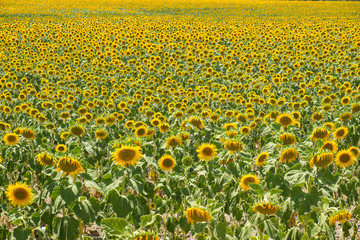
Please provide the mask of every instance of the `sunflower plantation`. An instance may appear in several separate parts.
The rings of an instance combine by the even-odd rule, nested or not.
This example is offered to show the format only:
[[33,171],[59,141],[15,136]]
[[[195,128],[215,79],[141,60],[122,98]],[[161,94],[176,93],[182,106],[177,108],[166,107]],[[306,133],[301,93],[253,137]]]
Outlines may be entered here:
[[62,240],[117,239],[135,240],[230,239],[360,239],[360,208],[359,204],[360,108],[360,2],[239,1],[225,0],[168,1],[62,0],[5,0],[0,5],[0,239],[58,239]]

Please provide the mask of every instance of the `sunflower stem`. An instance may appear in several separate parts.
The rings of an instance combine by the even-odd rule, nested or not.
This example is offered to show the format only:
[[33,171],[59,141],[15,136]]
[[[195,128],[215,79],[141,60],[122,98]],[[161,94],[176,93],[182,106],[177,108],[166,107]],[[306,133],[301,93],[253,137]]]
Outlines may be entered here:
[[213,238],[212,233],[212,232],[209,225],[208,224],[207,230],[208,228],[208,234],[211,240]]
[[127,174],[126,176],[126,171],[125,171],[123,176],[122,187],[121,195],[125,195],[125,185]]
[[167,233],[166,224],[165,215],[163,215],[164,231],[164,239],[166,240]]
[[79,239],[82,240],[83,238],[83,223],[80,219],[79,230]]

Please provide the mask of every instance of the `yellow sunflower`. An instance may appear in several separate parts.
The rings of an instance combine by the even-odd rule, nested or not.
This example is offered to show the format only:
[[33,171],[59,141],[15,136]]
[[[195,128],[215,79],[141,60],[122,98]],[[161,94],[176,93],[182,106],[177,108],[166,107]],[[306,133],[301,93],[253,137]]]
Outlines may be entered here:
[[56,163],[56,162],[55,158],[50,155],[45,151],[43,153],[39,154],[38,154],[36,159],[42,166],[51,165],[55,165]]
[[280,161],[285,164],[288,163],[290,163],[296,160],[298,155],[298,153],[296,149],[292,148],[287,148],[289,149],[286,149],[282,152],[280,157]]
[[338,144],[334,141],[325,141],[323,147],[322,145],[321,150],[325,150],[326,149],[332,151],[334,153],[336,153],[338,149]]
[[34,195],[30,187],[24,183],[18,183],[14,184],[10,184],[7,189],[6,191],[6,195],[12,205],[21,207],[22,206],[26,206],[30,204],[32,202]]
[[334,160],[334,156],[332,152],[330,153],[322,153],[314,156],[310,161],[310,166],[312,169],[313,165],[314,165],[319,168],[324,167],[322,168],[327,168],[327,166],[331,164]]
[[60,152],[66,152],[67,148],[64,144],[58,144],[57,146],[56,144],[55,151]]
[[278,207],[277,206],[266,203],[262,203],[260,204],[255,204],[257,205],[253,208],[254,212],[258,212],[265,215],[270,215],[274,214],[278,211]]
[[296,144],[296,139],[294,135],[290,133],[285,133],[279,136],[279,140],[281,140],[283,145],[289,145]]
[[147,127],[145,126],[141,126],[137,128],[136,128],[135,132],[135,136],[137,137],[141,137],[146,136],[147,131]]
[[217,154],[217,149],[215,145],[208,143],[202,143],[197,149],[198,155],[199,159],[206,161],[209,161],[215,158]]
[[352,152],[349,150],[342,150],[337,153],[335,161],[336,163],[339,167],[347,167],[353,165],[356,161],[356,159]]
[[68,174],[71,176],[73,176],[82,172],[84,172],[84,170],[78,160],[70,157],[63,157],[61,158],[60,158],[58,163],[57,166],[57,172],[58,174],[61,170],[63,172],[62,176],[64,177],[65,176]]
[[244,134],[244,136],[246,136],[250,135],[251,129],[251,128],[247,126],[243,126],[242,128],[241,126],[240,133]]
[[320,139],[324,140],[325,139],[329,136],[329,133],[327,129],[323,128],[317,128],[315,129],[314,129],[311,136],[311,140],[316,141],[319,139]]
[[17,134],[13,133],[8,133],[4,135],[3,139],[6,145],[16,145],[19,141],[19,136]]
[[99,130],[96,130],[95,133],[95,138],[101,140],[102,140],[106,139],[107,135],[107,131],[103,129]]
[[260,181],[256,175],[250,174],[246,174],[248,175],[245,175],[241,178],[239,182],[240,182],[240,184],[241,188],[245,190],[246,191],[247,191],[251,188],[249,188],[249,183],[253,183],[258,184],[260,183]]
[[242,147],[242,142],[234,140],[228,140],[224,143],[225,149],[226,149],[230,151],[232,153],[237,151],[241,151]]
[[158,164],[159,168],[164,171],[170,171],[176,166],[176,162],[174,158],[170,155],[169,154],[165,154],[159,159]]
[[191,117],[188,120],[189,123],[193,126],[199,129],[201,129],[205,127],[205,126],[201,119],[195,116]]
[[282,125],[282,127],[286,128],[288,126],[294,124],[294,120],[290,114],[283,114],[279,115],[276,119],[276,122]]
[[30,140],[34,140],[35,138],[35,132],[29,129],[23,129],[25,128],[21,129],[20,134],[25,138]]
[[76,136],[80,136],[84,134],[85,132],[85,130],[82,126],[78,125],[77,126],[73,126],[70,130],[72,134]]
[[349,220],[351,219],[351,215],[350,212],[349,212],[345,210],[341,211],[340,211],[330,217],[329,221],[329,225],[335,225],[337,221],[338,222],[345,223],[346,219]]
[[193,208],[188,208],[185,213],[185,217],[187,218],[187,222],[190,223],[199,222],[203,222],[207,221],[211,222],[211,218],[207,210],[202,210],[199,208],[191,207]]
[[261,153],[260,153],[256,159],[255,165],[259,166],[263,166],[264,165],[266,161],[269,156],[269,153],[267,152],[263,152]]
[[334,131],[333,136],[336,139],[340,141],[345,138],[348,133],[348,128],[343,126],[341,127],[340,127],[336,130]]
[[167,139],[166,146],[167,148],[179,146],[181,146],[182,143],[180,139],[176,137],[170,137]]
[[359,148],[355,147],[351,146],[353,147],[351,147],[347,150],[350,151],[354,156],[356,158],[360,156],[360,152]]
[[141,234],[137,234],[134,238],[131,239],[134,240],[159,240],[159,238],[156,234],[152,233],[139,233]]
[[112,158],[118,165],[125,166],[131,166],[136,165],[138,160],[142,157],[141,149],[142,148],[138,146],[132,147],[134,146],[124,145],[117,149],[112,154]]

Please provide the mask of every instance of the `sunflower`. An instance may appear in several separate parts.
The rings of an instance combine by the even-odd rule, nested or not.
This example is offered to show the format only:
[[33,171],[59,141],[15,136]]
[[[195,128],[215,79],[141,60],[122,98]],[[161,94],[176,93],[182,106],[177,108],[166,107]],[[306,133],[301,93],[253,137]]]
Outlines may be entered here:
[[60,152],[66,152],[67,148],[64,144],[58,144],[57,146],[56,144],[55,151]]
[[319,121],[323,119],[324,119],[324,117],[322,113],[316,112],[314,113],[313,113],[312,117],[312,121],[315,122]]
[[100,118],[102,117],[96,119],[96,125],[99,125],[97,126],[104,124],[105,122],[105,118]]
[[186,156],[184,157],[183,157],[181,161],[182,161],[183,165],[188,166],[190,166],[191,165],[193,161],[193,157],[191,156]]
[[286,128],[288,126],[294,124],[294,120],[291,115],[287,114],[283,114],[279,115],[276,119],[276,122],[282,125],[282,127]]
[[156,204],[152,202],[152,203],[149,204],[149,208],[152,210],[154,210],[156,208]]
[[191,207],[193,208],[188,208],[185,213],[185,217],[187,218],[187,222],[190,223],[199,222],[203,222],[207,221],[211,222],[211,218],[207,210],[202,210],[199,208]]
[[330,141],[325,141],[323,147],[322,145],[321,150],[323,150],[327,149],[333,152],[334,153],[336,153],[338,149],[338,144],[334,141],[330,140],[332,141],[328,140]]
[[6,195],[12,205],[20,207],[29,205],[32,202],[34,195],[30,187],[24,183],[18,183],[14,184],[10,184],[7,189],[6,191]]
[[343,121],[347,121],[351,119],[352,118],[352,114],[349,112],[347,112],[340,115],[340,120]]
[[240,133],[241,133],[245,135],[246,136],[250,135],[251,129],[250,127],[244,126],[242,128],[241,126]]
[[85,133],[85,129],[81,126],[79,125],[75,125],[77,126],[73,126],[70,130],[72,134],[76,136],[80,136],[84,134]]
[[148,128],[146,132],[146,137],[152,137],[155,133],[154,129],[150,128]]
[[355,163],[356,159],[352,152],[349,150],[342,150],[337,153],[335,161],[338,166],[341,167],[347,167],[353,165]]
[[61,134],[60,137],[63,141],[64,140],[71,134],[69,132],[65,132]]
[[114,116],[108,116],[105,120],[105,124],[109,126],[111,126],[115,124],[117,120],[118,119]]
[[178,137],[170,137],[167,139],[166,146],[167,148],[179,146],[181,146],[182,142],[181,141]]
[[25,128],[21,129],[20,134],[25,138],[30,140],[34,140],[35,138],[35,132],[29,129],[23,129]]
[[73,176],[82,172],[84,172],[84,170],[78,160],[70,157],[63,157],[61,158],[60,158],[58,163],[57,166],[57,172],[58,174],[61,170],[63,172],[62,176],[64,177],[65,176],[68,174],[71,176]]
[[159,159],[158,164],[159,168],[164,171],[170,171],[176,166],[176,162],[174,158],[170,155],[169,154],[165,154]]
[[341,99],[340,101],[342,105],[346,105],[350,103],[350,97],[346,96],[342,98]]
[[285,133],[279,136],[279,140],[281,140],[283,145],[289,145],[296,144],[296,139],[294,135],[290,133]]
[[147,131],[147,127],[145,126],[141,126],[137,128],[136,128],[135,132],[135,136],[137,137],[141,137],[146,136]]
[[237,151],[241,151],[242,147],[242,142],[234,140],[227,140],[224,144],[225,148],[231,152],[232,153]]
[[249,188],[249,183],[253,183],[258,184],[260,183],[260,181],[256,175],[250,174],[246,174],[248,175],[245,175],[241,178],[239,182],[242,189],[245,189],[243,190],[247,191],[251,188]]
[[343,126],[341,127],[340,127],[336,130],[335,130],[333,134],[334,138],[340,141],[345,138],[348,133],[348,128]]
[[152,120],[151,119],[151,123],[150,121],[151,125],[155,126],[159,126],[161,123],[162,122],[158,119],[156,118]]
[[351,219],[351,215],[350,212],[349,212],[345,210],[341,211],[340,211],[335,214],[332,215],[329,220],[329,225],[334,225],[337,223],[335,222],[345,223],[346,219],[349,220]]
[[205,161],[209,161],[216,157],[217,153],[217,149],[215,145],[208,143],[202,143],[197,149],[198,155],[197,155],[200,159]]
[[42,166],[51,165],[55,165],[56,161],[54,157],[50,156],[46,151],[42,152],[44,153],[38,154],[36,159]]
[[181,141],[185,142],[189,140],[190,138],[190,134],[186,132],[184,132],[177,135],[180,137]]
[[237,124],[235,123],[225,123],[223,127],[226,131],[228,131],[233,128],[233,129],[237,129]]
[[360,152],[359,148],[355,147],[354,148],[353,146],[349,148],[348,151],[352,152],[352,153],[354,156],[356,158],[360,156]]
[[260,204],[255,204],[257,205],[253,208],[254,212],[258,212],[265,215],[270,215],[274,214],[278,211],[278,207],[277,206],[266,203],[262,203]]
[[317,128],[315,129],[314,129],[311,136],[311,140],[316,141],[319,139],[323,139],[323,140],[327,138],[329,135],[329,133],[327,129],[323,128]]
[[292,148],[287,148],[289,149],[286,149],[282,152],[280,157],[280,161],[285,164],[288,163],[290,163],[296,160],[298,155],[298,153],[296,149]]
[[17,134],[13,133],[8,133],[4,135],[3,140],[4,140],[6,145],[15,145],[17,144],[19,140],[19,136]]
[[197,118],[199,117],[194,116],[192,118],[191,116],[188,120],[189,123],[193,126],[199,129],[203,129],[205,126],[201,119]]
[[159,125],[159,129],[161,133],[165,133],[169,131],[170,129],[170,125],[167,123],[162,123]]
[[232,138],[238,135],[238,132],[236,131],[228,131],[226,132],[227,136],[230,136],[228,137]]
[[132,240],[159,240],[159,238],[156,234],[152,233],[138,233],[140,234],[136,234],[135,237],[132,238]]
[[313,165],[314,165],[319,168],[323,167],[324,168],[328,168],[326,167],[334,161],[334,157],[333,153],[320,153],[322,154],[315,155],[310,161],[310,166],[312,169]]
[[95,133],[95,138],[101,140],[102,140],[106,139],[107,135],[107,131],[103,129],[101,130],[96,130]]
[[256,159],[255,165],[259,166],[263,166],[265,163],[265,162],[269,156],[269,153],[267,152],[263,152],[259,154]]
[[142,157],[141,148],[142,147],[137,146],[133,147],[133,146],[124,145],[119,148],[116,149],[115,152],[112,153],[112,158],[118,165],[125,166],[131,166],[136,165],[138,160]]

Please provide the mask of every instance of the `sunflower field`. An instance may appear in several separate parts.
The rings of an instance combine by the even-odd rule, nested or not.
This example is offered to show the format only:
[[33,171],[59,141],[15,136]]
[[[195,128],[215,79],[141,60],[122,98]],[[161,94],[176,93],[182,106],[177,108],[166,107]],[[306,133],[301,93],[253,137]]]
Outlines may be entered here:
[[359,175],[360,139],[360,2],[337,2],[181,0],[168,1],[90,0],[5,0],[0,3],[0,239],[87,240],[91,239],[164,240],[198,239],[202,240],[271,239],[307,240],[312,239],[360,239]]

